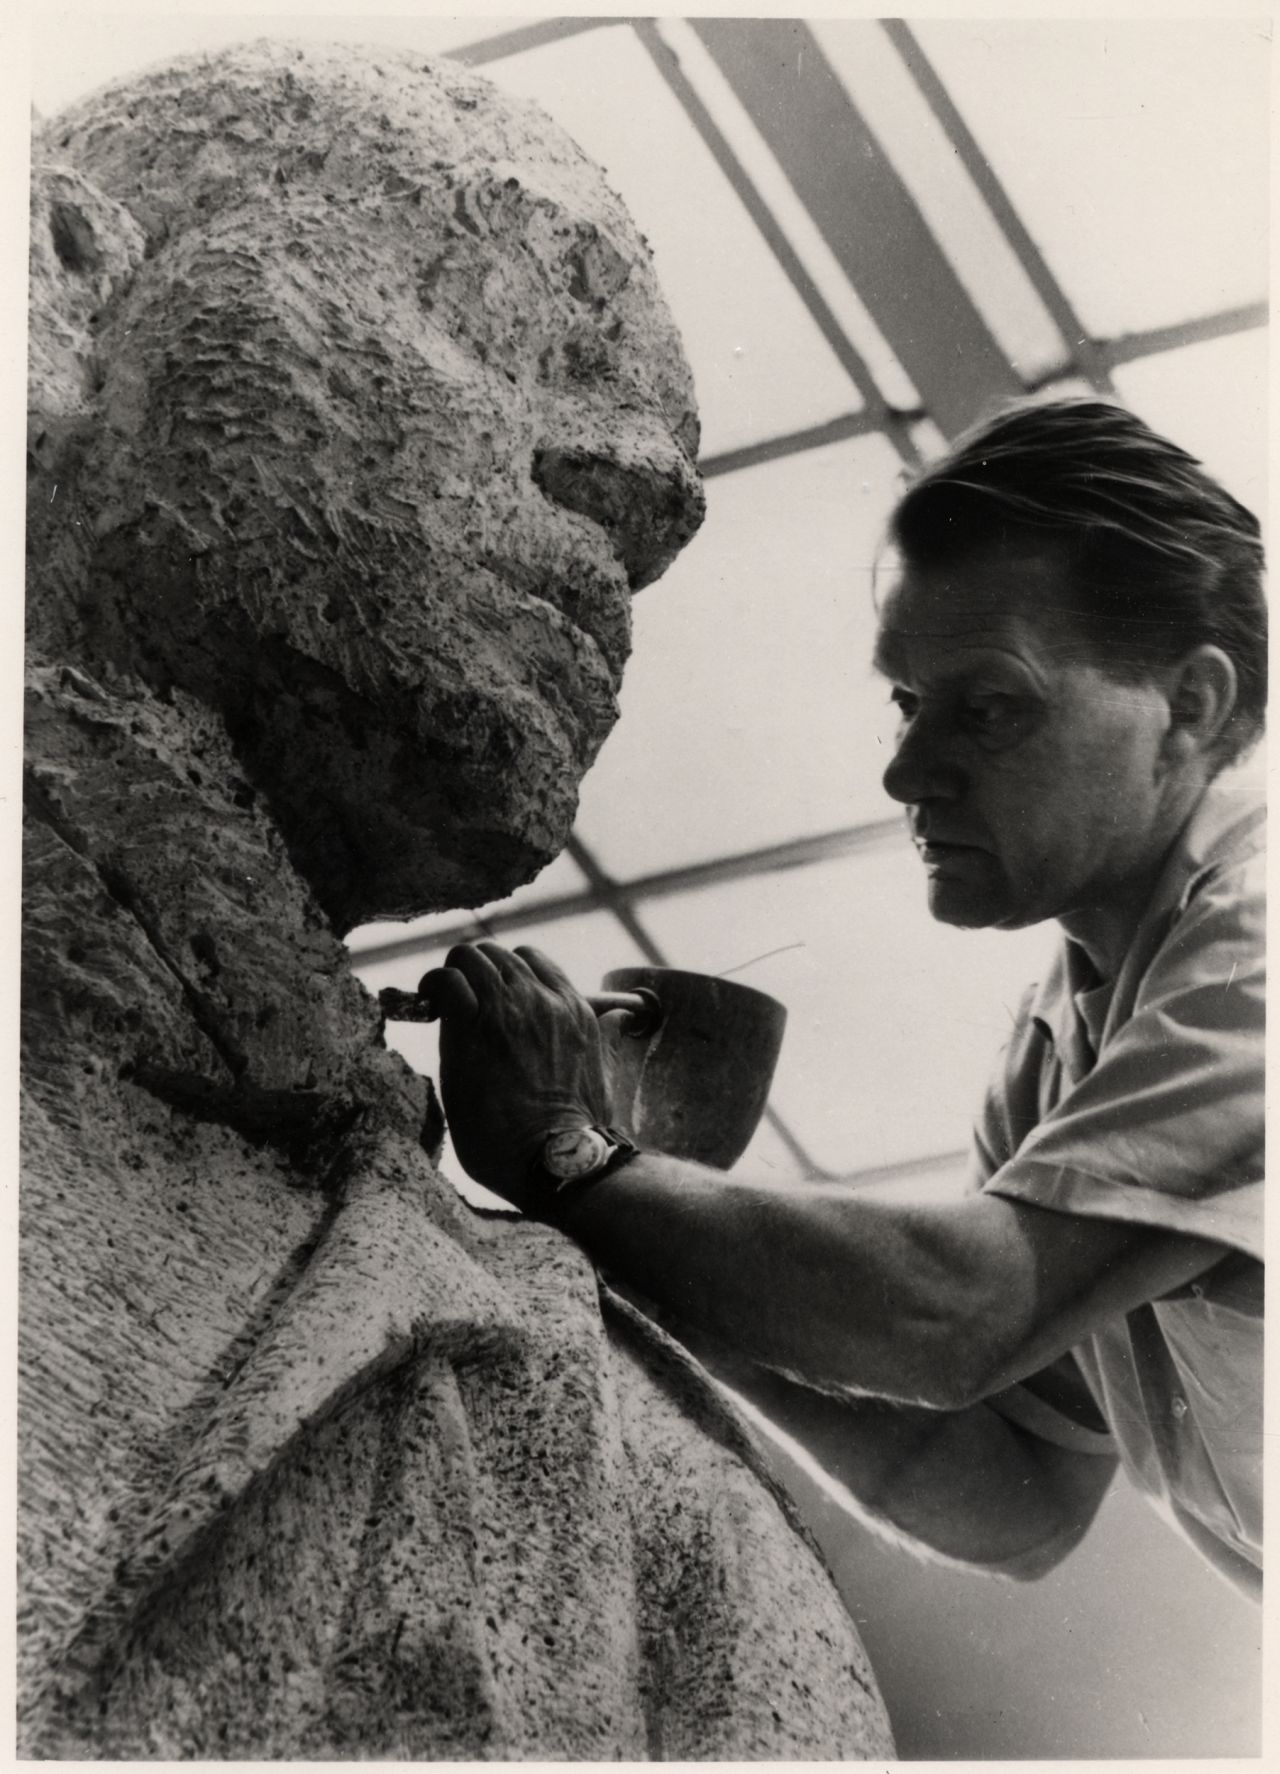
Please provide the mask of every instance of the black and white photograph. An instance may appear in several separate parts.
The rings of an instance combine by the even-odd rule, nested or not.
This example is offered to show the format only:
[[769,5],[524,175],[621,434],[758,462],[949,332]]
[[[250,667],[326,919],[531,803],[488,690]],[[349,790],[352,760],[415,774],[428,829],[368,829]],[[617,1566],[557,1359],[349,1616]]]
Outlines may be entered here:
[[1251,1761],[1268,1750],[1262,1629],[1270,11],[769,16],[218,11],[32,8],[17,112],[31,111],[26,477],[21,737],[21,751],[20,1068],[15,1100],[16,1752],[24,1761],[963,1762]]

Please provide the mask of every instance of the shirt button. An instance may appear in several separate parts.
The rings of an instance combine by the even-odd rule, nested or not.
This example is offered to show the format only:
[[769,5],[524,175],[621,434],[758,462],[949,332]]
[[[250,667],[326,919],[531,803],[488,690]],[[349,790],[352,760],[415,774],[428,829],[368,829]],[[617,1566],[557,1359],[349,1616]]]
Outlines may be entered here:
[[1175,1395],[1171,1401],[1171,1409],[1174,1416],[1180,1419],[1187,1413],[1188,1407],[1186,1400],[1179,1395]]

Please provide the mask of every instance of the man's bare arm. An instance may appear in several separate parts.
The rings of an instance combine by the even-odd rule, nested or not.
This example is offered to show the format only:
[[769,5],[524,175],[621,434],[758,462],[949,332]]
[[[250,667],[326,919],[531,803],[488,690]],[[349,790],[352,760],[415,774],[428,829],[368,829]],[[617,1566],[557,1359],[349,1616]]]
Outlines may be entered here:
[[948,1203],[907,1204],[838,1183],[769,1185],[647,1152],[614,1173],[559,1194],[539,1166],[548,1131],[607,1123],[612,1112],[608,1061],[594,1012],[555,965],[532,948],[511,952],[487,942],[455,949],[428,981],[442,1016],[442,1087],[456,1150],[470,1174],[527,1210],[556,1220],[601,1264],[669,1313],[763,1365],[835,1394],[873,1394],[905,1403],[961,1410],[1041,1368],[1114,1318],[1195,1278],[1223,1254],[1207,1241],[1056,1211],[982,1192]]
[[1206,1241],[1065,1214],[985,1194],[920,1205],[889,1201],[840,1183],[774,1185],[731,1176],[658,1155],[647,1154],[563,1200],[554,1217],[601,1265],[673,1315],[753,1361],[833,1394],[864,1394],[951,1410],[964,1409],[1044,1367],[1104,1323],[1191,1280],[1219,1259],[1222,1248]]
[[811,1452],[872,1515],[949,1556],[1022,1575],[1036,1575],[1078,1539],[1104,1491],[1113,1462],[1051,1445],[983,1405],[983,1399],[1041,1370],[1101,1325],[1195,1277],[1220,1257],[1218,1245],[1044,1209],[982,1193],[949,1203],[912,1204],[837,1183],[774,1185],[653,1154],[638,1155],[614,1172],[558,1192],[539,1164],[548,1129],[608,1123],[612,1108],[599,1030],[590,1008],[546,957],[487,943],[455,951],[429,982],[443,1012],[442,1074],[456,1149],[470,1173],[528,1211],[561,1225],[612,1276],[645,1298],[698,1352],[718,1351],[740,1369],[736,1387]]

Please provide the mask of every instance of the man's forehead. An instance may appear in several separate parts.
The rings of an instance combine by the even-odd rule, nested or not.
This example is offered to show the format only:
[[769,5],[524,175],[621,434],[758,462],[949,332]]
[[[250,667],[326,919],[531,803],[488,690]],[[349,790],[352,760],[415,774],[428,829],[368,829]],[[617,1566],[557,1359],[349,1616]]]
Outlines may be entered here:
[[992,649],[1025,651],[1032,654],[1060,655],[1069,636],[1080,646],[1069,613],[1069,583],[1063,564],[1050,553],[995,550],[952,565],[924,569],[905,563],[891,582],[878,613],[873,660],[876,669],[887,676],[899,675],[911,661],[924,655]]

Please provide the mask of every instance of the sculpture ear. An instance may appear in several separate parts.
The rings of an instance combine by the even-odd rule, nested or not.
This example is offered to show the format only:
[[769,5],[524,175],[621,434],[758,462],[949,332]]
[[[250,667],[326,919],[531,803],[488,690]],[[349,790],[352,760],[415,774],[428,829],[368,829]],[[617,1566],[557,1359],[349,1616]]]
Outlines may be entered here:
[[1170,723],[1164,745],[1172,756],[1211,755],[1220,744],[1235,714],[1238,697],[1238,679],[1235,664],[1222,648],[1205,643],[1184,656],[1172,670],[1169,688]]

